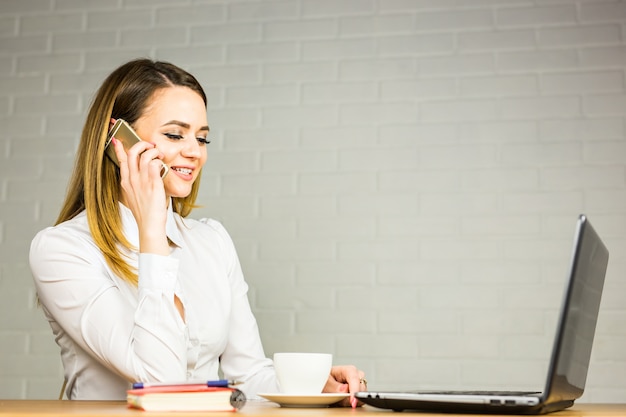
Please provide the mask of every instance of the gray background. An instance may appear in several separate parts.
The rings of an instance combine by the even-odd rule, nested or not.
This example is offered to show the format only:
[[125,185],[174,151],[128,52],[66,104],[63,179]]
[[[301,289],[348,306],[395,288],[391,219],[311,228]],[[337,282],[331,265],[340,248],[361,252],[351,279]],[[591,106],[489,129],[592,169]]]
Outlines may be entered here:
[[212,140],[195,217],[211,216],[225,223],[238,248],[267,354],[282,350],[332,351],[336,364],[353,363],[366,371],[372,388],[542,388],[578,213],[587,213],[612,252],[584,401],[626,401],[626,211],[625,132],[626,4],[616,0],[331,0],[255,1],[97,0],[1,0],[0,11],[0,398],[56,398],[62,378],[58,349],[36,301],[26,255],[34,233],[54,222],[60,207],[86,111],[95,89],[109,72],[128,59],[145,56],[171,61],[193,72],[207,89]]

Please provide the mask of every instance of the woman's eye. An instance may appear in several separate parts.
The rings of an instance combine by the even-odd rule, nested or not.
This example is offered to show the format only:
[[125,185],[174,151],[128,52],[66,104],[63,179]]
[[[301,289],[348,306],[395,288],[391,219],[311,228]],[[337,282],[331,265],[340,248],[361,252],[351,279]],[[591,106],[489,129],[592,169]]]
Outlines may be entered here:
[[179,140],[183,139],[183,136],[181,135],[168,133],[164,133],[164,137],[165,136],[170,139],[175,140]]
[[211,141],[208,138],[204,137],[197,137],[198,142],[200,142],[202,144],[210,144]]

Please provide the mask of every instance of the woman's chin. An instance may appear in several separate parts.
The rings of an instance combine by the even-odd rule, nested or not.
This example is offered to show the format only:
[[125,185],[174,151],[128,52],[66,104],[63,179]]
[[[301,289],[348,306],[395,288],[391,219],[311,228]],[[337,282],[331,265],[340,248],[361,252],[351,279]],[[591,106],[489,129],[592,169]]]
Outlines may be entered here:
[[166,187],[166,193],[169,197],[176,198],[184,198],[188,196],[191,192],[191,187]]

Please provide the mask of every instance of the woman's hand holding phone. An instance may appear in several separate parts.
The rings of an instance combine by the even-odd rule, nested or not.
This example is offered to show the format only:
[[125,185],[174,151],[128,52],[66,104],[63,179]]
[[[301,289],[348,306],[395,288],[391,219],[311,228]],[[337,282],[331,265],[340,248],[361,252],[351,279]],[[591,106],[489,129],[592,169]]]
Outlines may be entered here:
[[167,198],[161,174],[163,154],[152,143],[140,140],[126,151],[122,142],[114,137],[111,141],[120,169],[121,202],[133,212],[139,230],[140,252],[164,255],[169,255],[170,251],[165,231],[165,226],[167,211]]
[[[114,137],[118,140],[121,141],[124,146],[125,151],[127,151],[135,144],[141,141],[141,139],[129,124],[125,121],[121,119],[111,119],[111,124],[105,147],[105,151],[108,157],[119,167],[119,161],[113,147],[111,146],[111,142]],[[164,178],[169,171],[169,167],[161,161],[162,166],[161,177]]]

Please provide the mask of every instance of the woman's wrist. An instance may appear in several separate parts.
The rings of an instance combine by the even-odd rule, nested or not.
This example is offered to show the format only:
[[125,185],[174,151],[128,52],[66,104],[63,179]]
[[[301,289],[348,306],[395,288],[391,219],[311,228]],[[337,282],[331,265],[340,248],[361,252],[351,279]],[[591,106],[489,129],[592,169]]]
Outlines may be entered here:
[[139,240],[139,249],[140,253],[149,253],[153,254],[166,256],[170,254],[170,249],[167,237],[163,231],[159,233],[140,233]]

